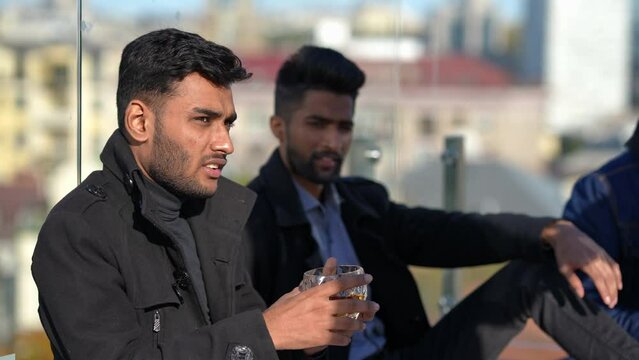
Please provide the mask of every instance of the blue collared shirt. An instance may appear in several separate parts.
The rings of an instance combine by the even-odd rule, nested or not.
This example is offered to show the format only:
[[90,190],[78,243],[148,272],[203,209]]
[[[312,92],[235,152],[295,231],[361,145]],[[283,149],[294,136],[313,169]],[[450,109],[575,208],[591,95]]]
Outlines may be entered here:
[[[324,187],[322,203],[315,198],[299,184],[293,180],[307,218],[311,224],[312,234],[319,248],[321,257],[325,261],[332,256],[338,259],[340,264],[359,265],[359,261],[353,247],[349,236],[341,217],[341,199],[334,184],[330,184]],[[363,359],[379,351],[384,347],[386,340],[382,322],[377,317],[368,322],[365,330],[354,334],[352,339],[349,358],[354,360]],[[369,300],[371,297],[370,286],[368,292]]]

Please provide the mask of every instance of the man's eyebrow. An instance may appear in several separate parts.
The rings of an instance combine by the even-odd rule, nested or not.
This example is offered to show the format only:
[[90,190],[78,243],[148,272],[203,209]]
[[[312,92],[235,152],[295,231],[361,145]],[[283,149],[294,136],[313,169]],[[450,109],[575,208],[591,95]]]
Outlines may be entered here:
[[316,120],[327,122],[346,122],[353,123],[353,120],[351,119],[333,119],[322,116],[321,115],[311,114],[306,117],[307,119]]
[[[194,112],[206,115],[212,118],[218,118],[222,117],[222,113],[219,112],[211,109],[205,108],[196,107],[191,110]],[[225,119],[227,121],[235,121],[237,118],[237,114],[238,113],[234,112]]]
[[191,110],[194,112],[206,115],[213,118],[218,118],[222,116],[222,115],[220,112],[206,108],[205,108],[196,107]]

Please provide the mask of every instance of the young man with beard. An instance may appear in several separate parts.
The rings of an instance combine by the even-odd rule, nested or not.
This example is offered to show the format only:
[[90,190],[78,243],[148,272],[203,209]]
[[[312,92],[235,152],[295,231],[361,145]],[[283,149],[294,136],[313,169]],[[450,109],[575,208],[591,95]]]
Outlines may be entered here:
[[[197,35],[167,28],[143,35],[126,46],[122,54],[117,94],[118,128],[108,141],[100,157],[105,168],[92,174],[53,208],[42,227],[33,257],[32,272],[39,291],[41,321],[50,340],[55,359],[277,359],[276,349],[320,349],[326,345],[347,345],[353,332],[363,329],[363,321],[333,316],[339,313],[361,312],[370,319],[378,307],[373,302],[354,300],[329,301],[329,297],[339,291],[370,282],[370,275],[342,279],[319,286],[303,293],[294,289],[265,311],[263,302],[252,286],[240,259],[241,232],[254,201],[254,194],[220,175],[233,148],[229,133],[236,117],[230,85],[250,76],[232,52]],[[299,351],[287,353],[292,357],[306,356]]]
[[[622,284],[617,264],[588,237],[567,221],[510,214],[481,215],[408,207],[391,201],[384,186],[366,179],[340,177],[340,167],[352,141],[355,99],[366,77],[357,66],[339,53],[329,49],[305,46],[287,60],[278,72],[275,94],[275,113],[270,120],[271,130],[279,141],[279,146],[249,186],[259,194],[247,226],[254,286],[269,304],[298,282],[297,275],[306,269],[318,266],[329,257],[336,257],[341,263],[361,265],[377,279],[370,287],[370,297],[382,307],[362,333],[355,334],[349,348],[329,348],[329,355],[339,359],[495,359],[509,341],[523,328],[527,319],[532,318],[564,348],[579,359],[639,359],[639,345],[605,314],[583,298],[583,289],[575,271],[581,270],[590,275],[608,305],[613,307]],[[472,293],[431,328],[408,266],[459,267],[499,262],[517,258]],[[551,261],[553,251],[556,262]]]

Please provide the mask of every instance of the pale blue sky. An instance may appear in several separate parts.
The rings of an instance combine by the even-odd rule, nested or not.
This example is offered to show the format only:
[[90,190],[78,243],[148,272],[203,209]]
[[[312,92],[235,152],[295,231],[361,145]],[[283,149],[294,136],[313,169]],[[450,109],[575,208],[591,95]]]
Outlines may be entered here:
[[120,15],[131,15],[143,13],[173,13],[177,12],[184,13],[197,13],[202,7],[205,1],[203,0],[115,0],[83,0],[83,7],[90,7],[96,12],[105,12],[114,13]]
[[[427,11],[440,5],[447,2],[455,2],[460,0],[334,0],[327,2],[333,6],[345,6],[343,7],[355,6],[366,2],[401,3],[401,5],[415,11]],[[323,0],[280,0],[276,1],[270,0],[255,0],[259,6],[267,8],[272,11],[280,11],[288,9],[293,6],[326,7],[327,1]],[[521,7],[525,0],[490,0],[499,7],[504,15],[510,18],[516,18],[521,15]]]
[[[183,14],[199,11],[206,0],[111,0],[84,0],[84,6],[90,6],[97,11],[103,11],[114,12],[120,15],[130,15],[145,12],[173,13],[178,12]],[[306,8],[327,7],[327,0],[254,0],[258,9],[270,12],[279,12],[293,8]],[[457,1],[455,0],[393,0],[399,2],[403,6],[414,11],[426,11],[436,7],[447,1]],[[524,0],[492,0],[501,10],[502,14],[510,18],[517,18],[521,12],[521,6]],[[370,0],[333,0],[328,2],[333,8],[349,8]],[[12,0],[0,0],[0,4],[6,2]]]
[[[84,8],[90,7],[97,12],[106,12],[116,16],[128,16],[146,13],[173,14],[178,13],[182,14],[197,13],[207,0],[83,0]],[[452,2],[461,0],[333,0],[329,1],[323,0],[253,0],[259,10],[278,13],[293,8],[299,9],[310,8],[325,8],[327,4],[336,9],[353,7],[366,2],[397,2],[410,11],[425,12],[446,2]],[[517,19],[521,16],[522,6],[525,0],[490,0],[497,5],[503,15],[511,19]],[[5,6],[18,4],[35,6],[49,0],[0,0],[0,8]]]
[[[207,0],[83,0],[83,7],[91,7],[98,12],[107,12],[122,16],[153,12],[158,13],[196,13]],[[426,11],[447,2],[460,1],[458,0],[332,0],[327,3],[338,9],[341,7],[345,8],[352,7],[367,1],[381,1],[385,2],[396,1],[410,10],[419,11]],[[327,0],[254,0],[258,9],[275,12],[279,12],[293,8],[303,8],[326,7]],[[502,14],[509,18],[516,19],[521,15],[521,7],[525,0],[492,0],[501,10]],[[0,8],[9,4],[34,4],[42,3],[48,0],[0,0]]]

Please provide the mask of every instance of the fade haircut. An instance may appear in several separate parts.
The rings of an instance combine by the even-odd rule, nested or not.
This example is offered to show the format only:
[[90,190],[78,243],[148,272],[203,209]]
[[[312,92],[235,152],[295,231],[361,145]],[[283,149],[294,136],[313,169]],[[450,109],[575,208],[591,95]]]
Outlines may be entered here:
[[241,61],[230,49],[206,40],[199,35],[171,28],[154,31],[141,36],[131,42],[124,49],[120,61],[117,94],[118,128],[124,130],[124,120],[126,108],[131,100],[137,98],[147,102],[154,111],[158,111],[163,104],[164,97],[172,94],[176,83],[182,81],[188,74],[197,73],[218,86],[227,88],[233,83],[247,79],[251,76],[242,65]]
[[291,114],[302,101],[307,90],[323,90],[343,95],[350,95],[355,101],[359,90],[365,82],[365,74],[357,65],[335,50],[315,46],[305,45],[287,59],[278,72],[276,83],[275,98],[275,114],[286,121],[290,119]]

